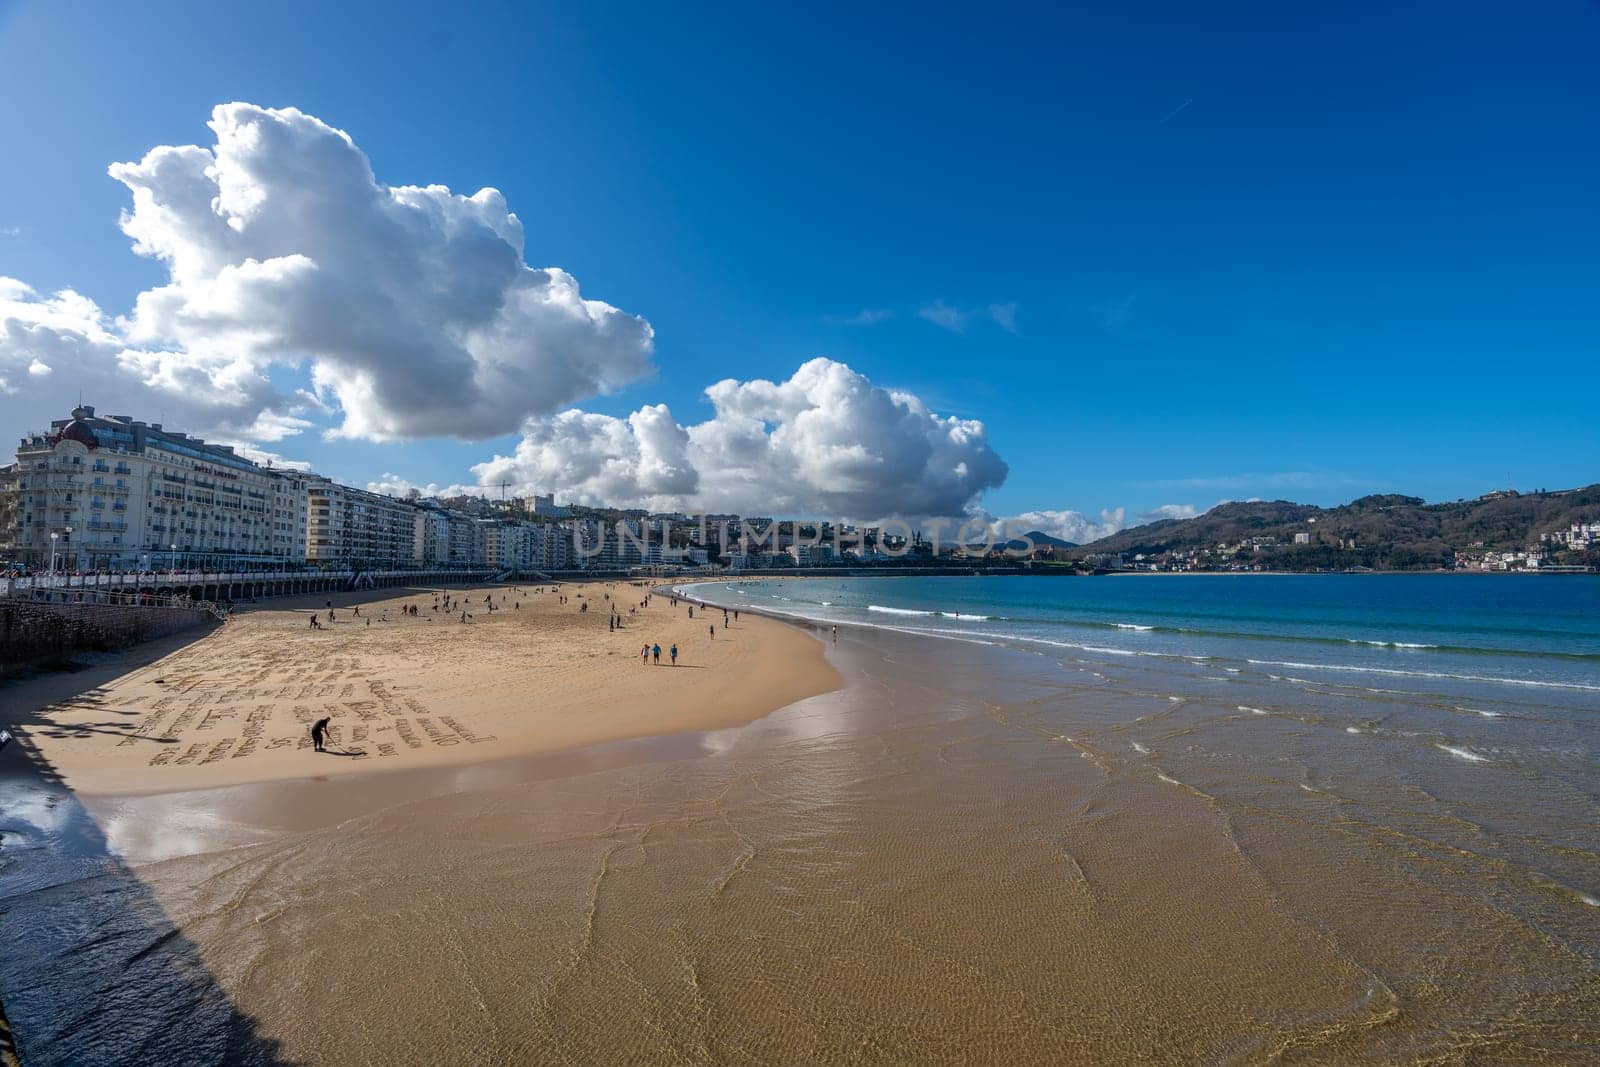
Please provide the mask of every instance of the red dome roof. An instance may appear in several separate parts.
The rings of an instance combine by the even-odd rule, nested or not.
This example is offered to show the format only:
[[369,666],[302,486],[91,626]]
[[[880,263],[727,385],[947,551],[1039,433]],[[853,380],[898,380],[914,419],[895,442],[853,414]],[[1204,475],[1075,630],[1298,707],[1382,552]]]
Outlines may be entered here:
[[98,442],[88,424],[74,417],[62,430],[56,440],[71,440],[82,444],[91,449],[98,447]]

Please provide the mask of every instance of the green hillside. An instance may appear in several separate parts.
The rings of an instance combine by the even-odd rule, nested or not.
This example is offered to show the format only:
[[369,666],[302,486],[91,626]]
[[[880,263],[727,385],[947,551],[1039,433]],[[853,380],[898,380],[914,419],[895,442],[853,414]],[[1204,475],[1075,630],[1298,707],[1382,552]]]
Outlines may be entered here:
[[[1248,559],[1269,569],[1306,570],[1364,567],[1383,570],[1450,568],[1457,555],[1480,556],[1484,553],[1518,551],[1537,545],[1551,564],[1600,565],[1600,548],[1561,550],[1541,543],[1541,536],[1567,530],[1575,522],[1600,522],[1600,484],[1585,488],[1553,492],[1493,494],[1473,501],[1427,504],[1420,498],[1392,494],[1368,496],[1331,509],[1282,501],[1226,503],[1194,519],[1162,521],[1122,531],[1078,549],[1079,556],[1110,554],[1212,561],[1241,558],[1225,555],[1221,546],[1237,546],[1246,541]],[[1305,543],[1295,544],[1297,533]]]

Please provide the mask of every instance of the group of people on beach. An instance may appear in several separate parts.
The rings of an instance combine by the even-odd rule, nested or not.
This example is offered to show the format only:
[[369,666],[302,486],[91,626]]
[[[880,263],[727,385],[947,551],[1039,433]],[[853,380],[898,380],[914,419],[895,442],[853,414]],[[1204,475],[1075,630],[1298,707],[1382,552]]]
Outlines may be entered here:
[[[492,612],[503,610],[506,599],[513,599],[513,610],[520,610],[520,595],[539,595],[549,591],[564,606],[576,600],[579,614],[587,614],[591,601],[582,594],[571,597],[559,591],[559,587],[524,589],[514,586],[509,594],[502,590],[498,604],[493,591],[486,592],[481,603],[485,611]],[[456,614],[463,625],[474,620],[465,595],[437,589],[431,593],[431,609],[433,613]],[[626,618],[650,607],[656,594],[648,591],[624,613],[609,591],[602,591],[601,600],[608,605],[608,628],[613,631],[624,628]],[[664,650],[669,666],[677,667],[680,647],[670,642],[665,651],[659,641],[641,645],[641,665],[661,665]],[[323,753],[330,720],[324,717],[312,724],[311,731],[314,750]],[[413,618],[422,617],[421,606],[408,603],[400,606],[401,615]],[[723,608],[722,623],[724,630],[739,618],[739,611]],[[363,615],[360,605],[351,607],[351,616],[364,619],[369,627],[372,620],[370,613]],[[332,601],[327,601],[325,610],[328,625],[338,619]],[[325,629],[320,612],[310,616],[310,629]],[[717,625],[713,622],[707,622],[708,639],[715,641]],[[688,618],[694,619],[696,602],[686,602]],[[669,604],[676,609],[680,604],[680,598],[672,596]],[[387,620],[387,609],[383,609],[379,621]],[[702,611],[715,609],[700,603]]]
[[[457,614],[459,621],[464,624],[473,620],[474,616],[464,595],[452,593],[446,590],[436,590],[431,595],[431,611],[435,614]],[[484,610],[490,613],[503,610],[507,599],[511,599],[513,610],[520,610],[520,595],[539,595],[546,591],[543,586],[526,591],[519,587],[512,587],[509,593],[502,591],[498,602],[492,591],[485,594],[482,604]],[[422,618],[420,605],[407,603],[399,608],[403,615],[413,618]],[[373,621],[370,613],[364,617],[360,606],[356,605],[351,610],[352,616],[364,619],[369,627]],[[311,629],[323,629],[324,625],[318,613],[312,616],[309,624]],[[327,622],[332,623],[337,617],[331,601],[326,604]],[[387,609],[383,609],[377,621],[387,621]],[[566,604],[566,595],[560,595],[560,602]]]
[[[642,645],[641,654],[641,665],[647,665],[653,660],[655,665],[660,665],[662,647],[657,643]],[[675,667],[678,656],[678,648],[676,644],[672,644],[669,650],[670,664]]]

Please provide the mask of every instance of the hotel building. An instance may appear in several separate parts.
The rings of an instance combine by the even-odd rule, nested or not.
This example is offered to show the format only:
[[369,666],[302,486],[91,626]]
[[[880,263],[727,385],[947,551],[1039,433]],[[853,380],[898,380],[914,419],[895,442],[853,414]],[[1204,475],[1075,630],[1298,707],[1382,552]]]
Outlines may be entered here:
[[14,555],[31,568],[56,567],[69,570],[253,567],[296,562],[304,557],[304,541],[295,542],[298,505],[282,474],[238,456],[233,449],[119,415],[99,417],[92,406],[80,406],[69,419],[53,421],[49,431],[23,437],[16,452]]

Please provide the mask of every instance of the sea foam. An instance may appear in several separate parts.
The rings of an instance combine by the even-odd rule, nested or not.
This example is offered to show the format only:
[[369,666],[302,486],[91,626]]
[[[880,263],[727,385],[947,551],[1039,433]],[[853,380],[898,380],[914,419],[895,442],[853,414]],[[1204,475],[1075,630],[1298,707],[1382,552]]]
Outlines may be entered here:
[[1436,743],[1436,747],[1459,758],[1473,762],[1488,762],[1490,758],[1467,749]]

